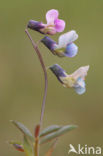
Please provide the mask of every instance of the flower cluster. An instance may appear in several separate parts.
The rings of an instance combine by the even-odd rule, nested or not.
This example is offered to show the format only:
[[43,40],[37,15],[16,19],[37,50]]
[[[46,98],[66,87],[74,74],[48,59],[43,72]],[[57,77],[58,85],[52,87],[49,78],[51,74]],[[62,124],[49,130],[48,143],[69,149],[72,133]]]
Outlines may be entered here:
[[[78,48],[76,44],[74,44],[74,42],[78,37],[78,35],[75,30],[72,30],[68,32],[61,35],[60,36],[58,40],[58,42],[56,42],[46,35],[41,41],[52,53],[52,54],[56,55],[60,57],[75,57],[78,52]],[[73,73],[74,74],[69,75],[57,64],[50,66],[51,71],[55,74],[58,79],[63,85],[63,86],[71,88],[71,87],[75,89],[75,90],[78,94],[82,94],[84,93],[86,89],[85,88],[85,80],[84,82],[85,76],[86,76],[89,69],[89,65],[87,66],[81,67]],[[48,35],[46,34],[53,35],[57,33],[57,32],[61,32],[63,31],[65,27],[65,23],[63,20],[59,19],[58,18],[59,14],[57,10],[52,9],[47,12],[46,15],[47,24],[42,23],[44,22],[33,21],[35,20],[30,20],[28,24],[28,28],[32,29],[33,30],[37,31],[43,34]]]

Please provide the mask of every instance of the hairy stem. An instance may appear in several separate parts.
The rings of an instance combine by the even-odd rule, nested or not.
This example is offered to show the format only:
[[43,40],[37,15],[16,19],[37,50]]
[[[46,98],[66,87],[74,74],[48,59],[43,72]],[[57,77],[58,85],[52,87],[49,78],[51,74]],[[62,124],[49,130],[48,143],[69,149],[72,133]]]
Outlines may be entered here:
[[40,128],[42,125],[43,119],[45,108],[45,104],[47,93],[47,88],[48,84],[47,73],[45,65],[41,54],[39,49],[37,45],[33,40],[30,34],[26,28],[25,31],[27,35],[32,43],[33,47],[36,52],[38,57],[44,73],[45,82],[45,86],[43,99],[41,111],[40,122]]

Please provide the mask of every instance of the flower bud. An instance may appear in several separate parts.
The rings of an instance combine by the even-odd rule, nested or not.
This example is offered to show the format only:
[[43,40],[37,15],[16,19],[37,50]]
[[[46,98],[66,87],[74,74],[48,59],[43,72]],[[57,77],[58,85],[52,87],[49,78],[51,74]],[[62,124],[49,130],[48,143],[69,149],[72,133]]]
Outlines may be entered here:
[[40,30],[43,29],[45,27],[42,22],[34,21],[35,20],[30,20],[28,23],[27,27],[33,30],[38,31],[43,34],[44,33]]

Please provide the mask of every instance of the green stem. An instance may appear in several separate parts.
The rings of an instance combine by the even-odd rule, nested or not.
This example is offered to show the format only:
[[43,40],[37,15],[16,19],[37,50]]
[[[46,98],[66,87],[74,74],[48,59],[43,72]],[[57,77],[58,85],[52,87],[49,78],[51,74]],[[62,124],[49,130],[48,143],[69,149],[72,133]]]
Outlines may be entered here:
[[39,138],[37,138],[39,137],[35,138],[35,143],[34,148],[35,156],[39,156]]

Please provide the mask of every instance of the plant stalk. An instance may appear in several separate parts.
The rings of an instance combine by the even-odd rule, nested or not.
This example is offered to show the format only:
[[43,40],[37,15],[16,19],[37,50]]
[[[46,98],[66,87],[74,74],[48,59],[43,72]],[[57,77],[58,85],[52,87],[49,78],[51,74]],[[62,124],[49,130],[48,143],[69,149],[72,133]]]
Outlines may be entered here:
[[[32,44],[33,47],[37,55],[41,65],[44,73],[45,83],[44,94],[42,104],[41,110],[40,121],[40,130],[43,123],[43,118],[45,109],[45,105],[47,93],[48,81],[47,77],[47,73],[45,65],[41,54],[37,44],[34,42],[29,32],[28,33],[28,29],[26,27],[25,31]],[[39,138],[36,140],[35,149],[35,156],[39,156],[39,146],[38,148],[39,144]],[[37,135],[39,136],[39,134]],[[40,134],[40,131],[39,132]]]
[[45,104],[47,93],[48,81],[47,77],[47,73],[45,65],[41,54],[39,49],[37,45],[33,40],[30,34],[26,28],[25,31],[30,40],[31,40],[33,47],[37,54],[42,67],[44,74],[45,82],[45,86],[43,99],[41,111],[40,122],[40,127],[41,127],[43,119],[45,108]]
[[35,142],[34,149],[35,156],[39,156],[39,138],[37,138],[39,137],[35,138]]

